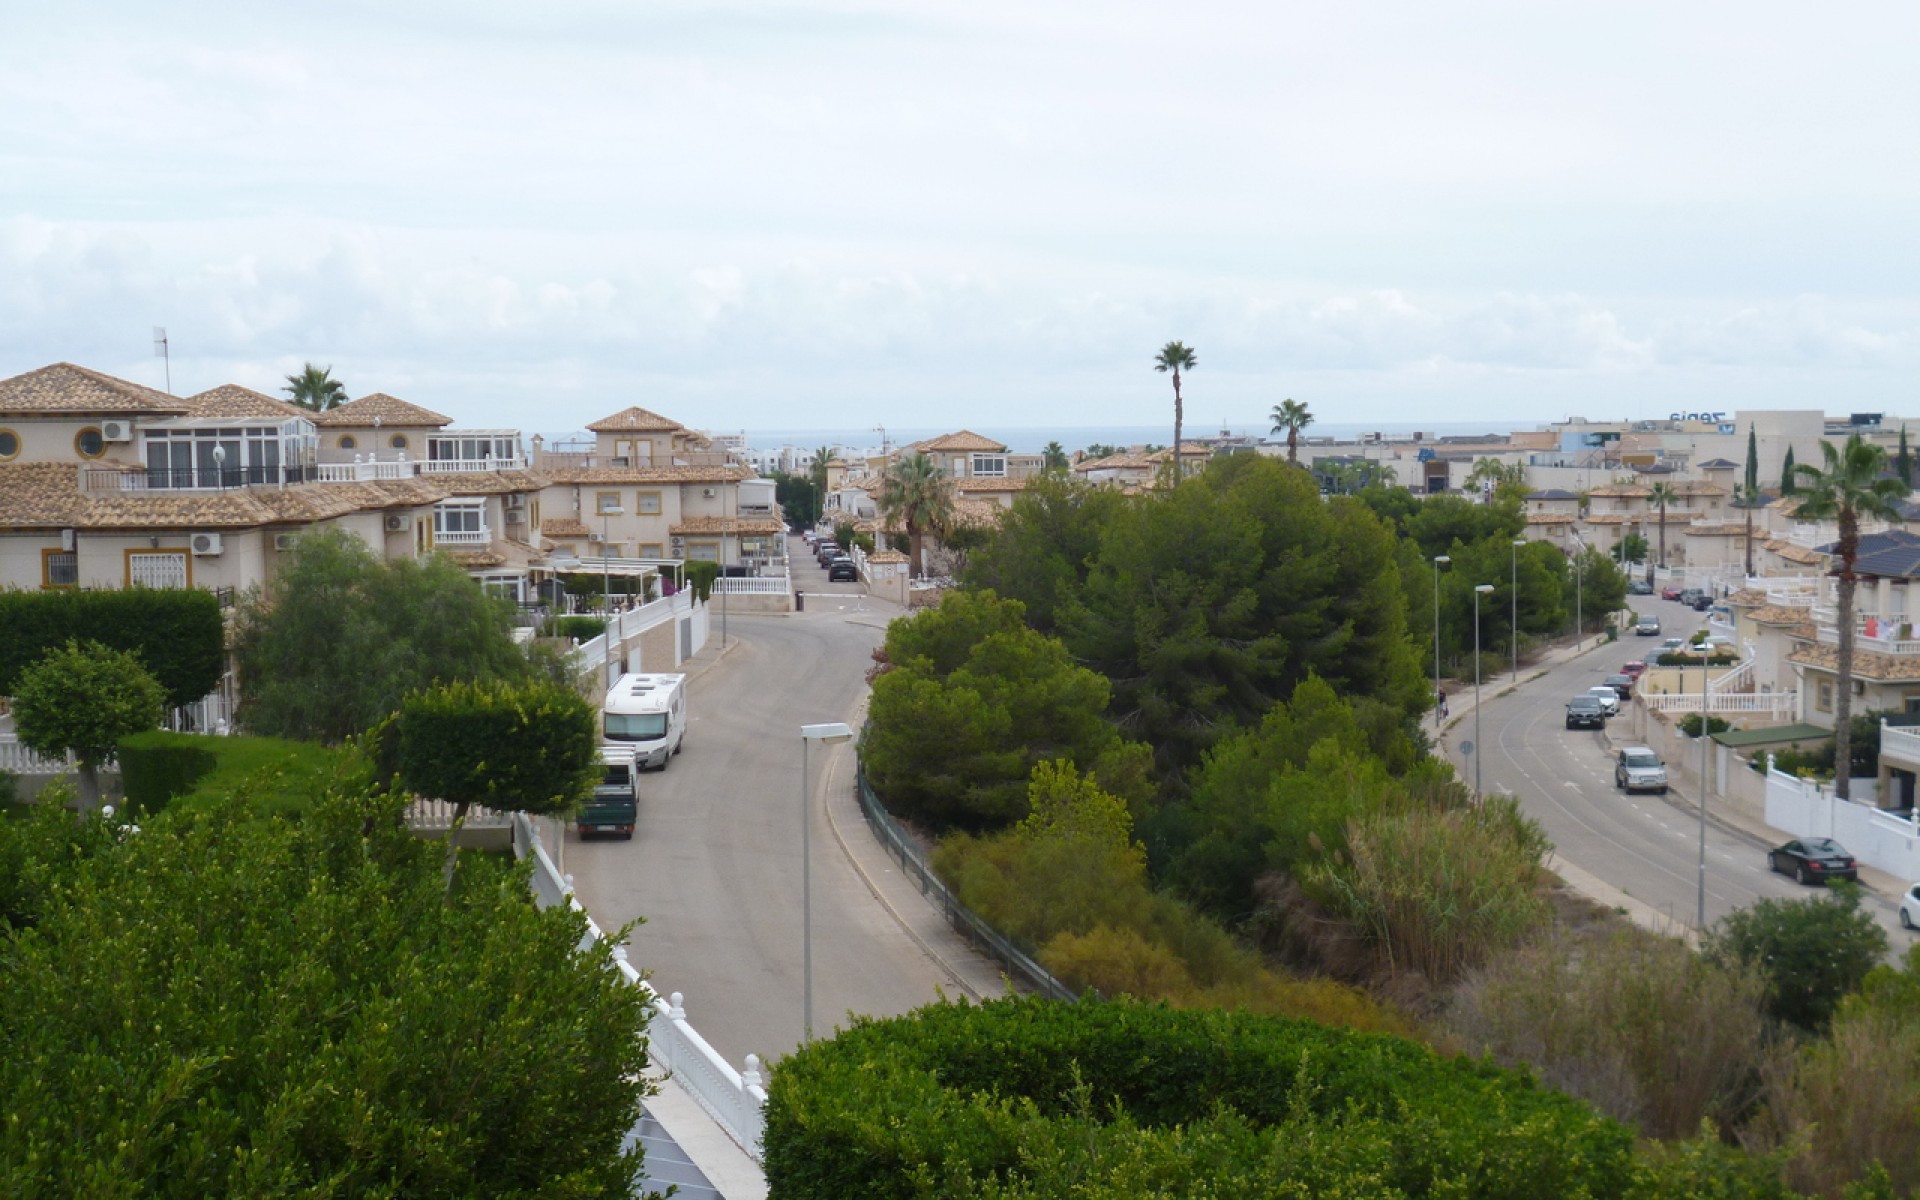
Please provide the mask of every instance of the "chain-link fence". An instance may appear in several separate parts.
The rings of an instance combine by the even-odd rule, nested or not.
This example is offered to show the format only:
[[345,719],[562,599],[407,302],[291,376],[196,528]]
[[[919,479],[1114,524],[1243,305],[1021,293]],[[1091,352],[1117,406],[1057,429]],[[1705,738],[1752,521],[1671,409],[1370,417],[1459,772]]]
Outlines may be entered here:
[[1050,998],[1073,1001],[1080,997],[1017,945],[966,907],[932,872],[915,840],[882,806],[868,782],[863,764],[857,774],[857,790],[862,811],[873,833],[895,857],[908,877],[916,881],[922,893],[939,906],[948,924],[975,946],[1001,963],[1013,977],[1037,993]]

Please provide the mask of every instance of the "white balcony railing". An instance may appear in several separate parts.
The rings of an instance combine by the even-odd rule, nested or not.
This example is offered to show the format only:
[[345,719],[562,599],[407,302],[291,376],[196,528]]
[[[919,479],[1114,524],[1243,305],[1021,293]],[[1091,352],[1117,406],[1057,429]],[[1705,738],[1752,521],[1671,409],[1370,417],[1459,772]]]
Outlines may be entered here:
[[437,545],[489,545],[493,539],[490,529],[483,528],[478,530],[435,530],[433,542]]
[[527,463],[525,457],[492,457],[476,459],[444,459],[419,461],[418,465],[425,474],[451,473],[478,473],[526,469]]
[[1889,757],[1897,759],[1906,764],[1920,767],[1920,729],[1888,725],[1882,722],[1880,750],[1883,760]]
[[380,480],[397,480],[415,477],[417,464],[409,461],[389,461],[383,462],[370,461],[347,463],[321,463],[317,469],[320,482],[360,482]]
[[[1733,714],[1758,714],[1781,718],[1797,716],[1799,712],[1799,695],[1797,691],[1740,693],[1714,693],[1709,696],[1707,710],[1710,715]],[[1640,696],[1640,701],[1651,711],[1683,715],[1701,712],[1701,697],[1699,693],[1653,693]]]

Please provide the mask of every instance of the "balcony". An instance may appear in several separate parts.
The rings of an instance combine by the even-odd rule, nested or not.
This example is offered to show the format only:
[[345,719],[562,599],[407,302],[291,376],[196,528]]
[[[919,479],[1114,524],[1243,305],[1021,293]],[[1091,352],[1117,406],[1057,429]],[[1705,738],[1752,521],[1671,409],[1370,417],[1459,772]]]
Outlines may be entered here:
[[[1872,613],[1856,613],[1854,646],[1857,651],[1894,655],[1920,655],[1920,637],[1915,637],[1915,626],[1902,614],[1884,620]],[[1816,637],[1820,644],[1837,645],[1839,641],[1834,609],[1817,605],[1812,611],[1817,622]],[[1868,620],[1874,621],[1874,632],[1870,635],[1867,631]]]
[[493,540],[491,531],[485,527],[477,530],[434,530],[434,545],[439,546],[489,546]]

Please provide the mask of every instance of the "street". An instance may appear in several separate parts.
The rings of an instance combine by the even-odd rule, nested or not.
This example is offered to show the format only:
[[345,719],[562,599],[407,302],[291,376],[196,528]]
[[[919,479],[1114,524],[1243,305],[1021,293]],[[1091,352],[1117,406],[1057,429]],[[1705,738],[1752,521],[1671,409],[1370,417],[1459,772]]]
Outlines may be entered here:
[[[1609,884],[1683,926],[1694,924],[1699,886],[1699,817],[1691,793],[1626,795],[1613,787],[1612,745],[1602,732],[1564,728],[1565,701],[1603,682],[1627,660],[1651,658],[1662,640],[1628,635],[1613,643],[1543,669],[1522,667],[1522,684],[1516,689],[1509,673],[1482,681],[1483,708],[1477,727],[1472,713],[1455,723],[1445,739],[1449,756],[1471,785],[1474,766],[1459,752],[1462,741],[1482,742],[1485,756],[1481,766],[1483,790],[1515,792],[1527,813],[1544,827],[1560,859]],[[1766,849],[1788,839],[1785,833],[1771,841],[1715,818],[1710,804],[1707,834],[1706,918],[1709,924],[1764,897],[1799,899],[1820,894],[1766,868]],[[1704,624],[1705,616],[1656,597],[1629,597],[1637,612],[1659,616],[1665,635],[1689,635]],[[1868,891],[1863,902],[1888,932],[1894,954],[1903,953],[1912,935],[1898,927],[1895,900]],[[1627,717],[1613,718],[1625,734]]]

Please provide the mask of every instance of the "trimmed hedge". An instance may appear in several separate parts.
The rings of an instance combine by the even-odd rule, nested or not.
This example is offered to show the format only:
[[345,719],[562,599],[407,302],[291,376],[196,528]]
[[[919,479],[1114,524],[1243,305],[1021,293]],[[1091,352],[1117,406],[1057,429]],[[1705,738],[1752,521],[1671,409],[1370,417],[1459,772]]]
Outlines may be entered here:
[[94,590],[0,591],[0,666],[0,695],[11,695],[22,671],[70,640],[95,641],[109,648],[136,653],[166,691],[168,706],[177,707],[197,701],[215,689],[224,668],[225,629],[216,595],[207,589],[129,589]]
[[901,1019],[858,1019],[838,1037],[803,1048],[773,1073],[764,1141],[766,1175],[775,1194],[795,1200],[900,1197],[1218,1195],[1474,1196],[1486,1200],[1550,1200],[1621,1195],[1633,1177],[1632,1133],[1579,1102],[1489,1063],[1443,1057],[1403,1038],[1339,1030],[1306,1021],[1124,1002],[1063,1003],[1016,998],[980,1004],[935,1004]]
[[590,640],[601,635],[608,625],[605,618],[575,615],[556,618],[553,624],[553,636],[583,640]]
[[214,770],[219,760],[209,743],[219,740],[213,737],[157,731],[129,735],[120,741],[118,753],[128,814],[148,814],[161,811],[172,798],[188,793],[199,780]]

